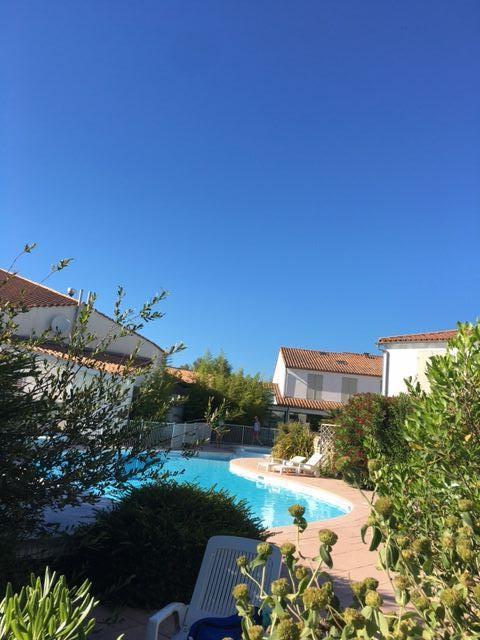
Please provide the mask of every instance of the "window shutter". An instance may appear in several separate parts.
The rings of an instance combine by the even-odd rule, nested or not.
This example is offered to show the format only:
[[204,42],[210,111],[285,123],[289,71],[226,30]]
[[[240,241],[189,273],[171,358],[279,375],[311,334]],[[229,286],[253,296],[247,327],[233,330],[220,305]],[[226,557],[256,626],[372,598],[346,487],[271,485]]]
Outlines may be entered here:
[[357,393],[357,382],[358,382],[356,378],[352,378],[342,377],[342,385],[341,402],[347,402],[349,398]]
[[307,376],[307,399],[320,400],[322,395],[323,383],[323,375],[319,374],[312,374],[308,373]]

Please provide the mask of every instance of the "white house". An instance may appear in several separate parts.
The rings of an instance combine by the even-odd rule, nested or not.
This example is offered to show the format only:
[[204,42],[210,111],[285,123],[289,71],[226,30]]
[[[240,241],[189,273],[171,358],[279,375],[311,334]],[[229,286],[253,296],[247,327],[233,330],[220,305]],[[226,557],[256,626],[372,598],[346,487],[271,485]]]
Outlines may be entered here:
[[[25,311],[17,315],[15,319],[17,326],[16,333],[20,339],[32,336],[46,336],[39,350],[48,360],[61,360],[65,355],[66,348],[56,341],[49,342],[48,338],[61,335],[67,343],[82,305],[81,296],[77,299],[15,274],[0,269],[0,302],[9,302],[17,305],[21,304]],[[137,333],[120,337],[120,327],[113,319],[94,309],[89,319],[88,331],[97,338],[90,344],[93,350],[100,340],[113,337],[113,341],[109,339],[108,350],[92,357],[88,349],[85,353],[85,369],[90,369],[93,375],[96,368],[112,373],[118,372],[129,357],[135,353],[134,364],[140,366],[162,359],[164,352],[158,345]]]
[[456,335],[456,330],[446,330],[434,332],[401,335],[379,338],[378,345],[383,352],[383,363],[382,394],[392,396],[408,391],[404,380],[411,377],[414,382],[418,382],[423,389],[428,390],[428,382],[425,376],[425,372],[428,361],[432,356],[446,353],[447,342]]
[[381,393],[382,357],[367,353],[329,352],[295,348],[280,347],[272,382],[274,397],[274,405],[272,409],[278,419],[314,422],[334,409],[340,408],[353,395],[360,393]]

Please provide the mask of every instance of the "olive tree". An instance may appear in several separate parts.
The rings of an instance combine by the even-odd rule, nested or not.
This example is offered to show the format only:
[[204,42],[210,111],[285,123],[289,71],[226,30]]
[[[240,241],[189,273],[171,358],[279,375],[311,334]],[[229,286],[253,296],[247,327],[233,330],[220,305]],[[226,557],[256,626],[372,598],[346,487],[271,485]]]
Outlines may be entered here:
[[[144,325],[163,316],[157,307],[165,298],[166,292],[155,295],[138,312],[123,307],[124,291],[119,288],[113,313],[114,331],[99,337],[89,330],[95,296],[79,307],[77,319],[68,338],[43,334],[24,339],[18,339],[17,325],[19,317],[28,310],[21,302],[5,300],[1,293],[4,280],[0,285],[0,519],[0,548],[6,551],[5,555],[15,566],[15,551],[28,539],[45,531],[44,512],[47,507],[57,509],[86,502],[95,503],[106,489],[123,489],[134,475],[154,476],[159,473],[160,454],[144,445],[145,440],[127,420],[132,387],[139,372],[138,348],[116,368],[105,366],[106,352],[119,337],[135,335]],[[49,350],[46,355],[44,341],[48,338]],[[149,366],[142,366],[141,373],[145,374]],[[171,348],[168,353],[178,350],[180,345]]]

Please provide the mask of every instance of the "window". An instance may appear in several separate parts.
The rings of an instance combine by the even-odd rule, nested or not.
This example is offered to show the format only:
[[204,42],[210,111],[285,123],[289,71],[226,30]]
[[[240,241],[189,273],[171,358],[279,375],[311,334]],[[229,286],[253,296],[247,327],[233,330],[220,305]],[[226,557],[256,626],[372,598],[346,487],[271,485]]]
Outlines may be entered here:
[[341,401],[345,403],[348,401],[351,396],[357,394],[357,378],[352,378],[342,377],[342,384]]
[[317,374],[310,374],[310,372],[307,376],[307,399],[320,400],[322,395],[323,379],[323,375]]

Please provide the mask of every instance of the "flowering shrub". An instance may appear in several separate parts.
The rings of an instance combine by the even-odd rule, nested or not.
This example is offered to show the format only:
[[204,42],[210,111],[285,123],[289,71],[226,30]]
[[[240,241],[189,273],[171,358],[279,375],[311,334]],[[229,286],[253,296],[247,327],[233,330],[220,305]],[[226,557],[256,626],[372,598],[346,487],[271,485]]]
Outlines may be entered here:
[[297,422],[292,422],[280,425],[280,432],[277,438],[274,446],[272,450],[272,455],[277,458],[285,459],[289,459],[294,456],[300,455],[308,458],[314,453],[314,435],[305,424]]
[[367,462],[369,455],[391,457],[395,459],[404,458],[406,454],[407,448],[403,435],[403,423],[410,407],[409,397],[405,394],[395,397],[388,398],[377,394],[366,394],[353,396],[340,412],[336,420],[337,427],[335,437],[335,468],[348,480],[353,480],[363,485],[368,485],[369,481]]

